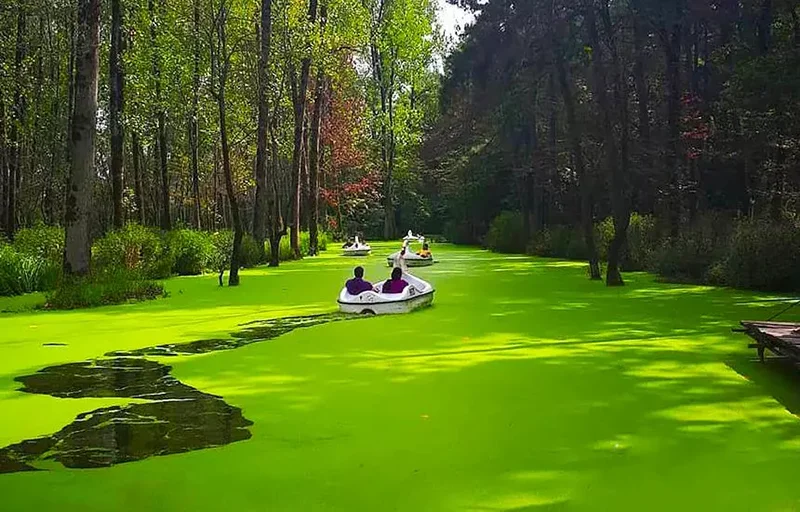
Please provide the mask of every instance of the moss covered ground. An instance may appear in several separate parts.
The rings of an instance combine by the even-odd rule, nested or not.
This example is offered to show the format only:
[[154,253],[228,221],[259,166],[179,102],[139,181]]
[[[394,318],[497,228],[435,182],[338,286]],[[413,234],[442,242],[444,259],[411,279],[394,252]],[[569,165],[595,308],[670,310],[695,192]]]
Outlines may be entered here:
[[[441,263],[415,272],[437,286],[434,307],[409,315],[333,323],[295,330],[272,340],[218,352],[154,359],[173,367],[172,376],[202,392],[219,396],[253,422],[250,440],[97,469],[68,469],[49,461],[41,471],[0,474],[0,511],[77,511],[315,511],[800,510],[800,489],[794,481],[800,455],[800,382],[794,370],[773,362],[757,363],[745,337],[729,331],[741,319],[765,319],[783,306],[773,298],[739,291],[657,283],[649,274],[627,274],[628,287],[613,290],[587,280],[583,264],[490,253],[441,245],[433,248]],[[218,288],[215,275],[167,280],[169,299],[66,313],[26,310],[37,298],[0,301],[0,336],[0,447],[58,431],[83,412],[131,400],[120,398],[61,398],[19,392],[15,378],[49,366],[101,357],[105,353],[226,336],[252,321],[335,311],[335,297],[354,264],[332,249],[325,255],[271,269],[244,270],[240,288]],[[385,257],[395,246],[376,244],[375,255],[363,261],[369,279],[386,276]],[[781,319],[799,320],[798,309]]]

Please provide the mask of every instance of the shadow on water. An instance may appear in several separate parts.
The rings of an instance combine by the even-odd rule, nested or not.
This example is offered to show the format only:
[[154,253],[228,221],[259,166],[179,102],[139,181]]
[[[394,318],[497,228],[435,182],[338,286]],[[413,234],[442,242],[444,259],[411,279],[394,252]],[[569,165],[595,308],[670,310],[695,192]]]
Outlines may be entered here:
[[129,351],[116,351],[105,354],[112,357],[125,356],[175,356],[183,354],[200,354],[217,351],[234,349],[254,343],[266,341],[276,338],[299,328],[307,328],[328,323],[361,318],[337,313],[288,317],[246,323],[243,330],[233,333],[226,339],[209,339],[177,344],[166,344]]
[[34,374],[15,379],[23,385],[20,391],[65,398],[108,397],[145,399],[149,402],[108,407],[81,414],[70,424],[52,435],[25,441],[0,449],[0,473],[36,470],[36,461],[54,460],[70,468],[95,468],[139,460],[158,455],[167,455],[223,445],[251,438],[248,428],[253,423],[243,417],[241,410],[224,402],[220,397],[204,393],[177,380],[169,374],[171,367],[143,359],[117,358],[49,367]]
[[778,357],[768,357],[763,363],[755,357],[728,361],[727,365],[743,377],[756,384],[763,389],[780,403],[790,412],[796,416],[800,416],[800,394],[795,390],[800,389],[800,374],[798,365],[790,360]]
[[65,398],[126,398],[147,400],[147,402],[102,408],[79,415],[73,422],[54,434],[24,441],[0,449],[0,473],[40,470],[36,464],[45,461],[56,461],[69,468],[100,468],[161,455],[168,455],[219,446],[249,439],[252,422],[244,417],[240,409],[226,403],[221,397],[205,393],[181,382],[170,375],[171,367],[151,360],[131,356],[174,356],[180,354],[196,354],[237,348],[256,342],[270,340],[296,329],[356,318],[338,314],[317,315],[281,318],[243,324],[245,328],[228,339],[201,340],[183,344],[162,345],[133,351],[106,354],[113,358],[65,364],[45,368],[34,374],[15,378],[22,384],[22,392]]

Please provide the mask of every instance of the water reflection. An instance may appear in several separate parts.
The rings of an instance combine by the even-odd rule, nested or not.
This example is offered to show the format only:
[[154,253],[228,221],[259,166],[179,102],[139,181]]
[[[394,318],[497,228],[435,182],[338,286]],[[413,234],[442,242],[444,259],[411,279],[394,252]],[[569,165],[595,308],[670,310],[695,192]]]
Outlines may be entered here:
[[63,365],[46,368],[35,374],[17,378],[23,385],[22,391],[68,398],[91,397],[120,397],[153,400],[148,402],[102,408],[80,415],[69,425],[49,436],[28,440],[0,449],[0,473],[36,470],[36,461],[54,460],[69,468],[99,468],[160,455],[167,455],[218,446],[248,439],[252,436],[247,428],[253,423],[242,416],[241,410],[226,403],[220,397],[204,393],[181,382],[169,375],[170,367],[143,359],[119,358]]

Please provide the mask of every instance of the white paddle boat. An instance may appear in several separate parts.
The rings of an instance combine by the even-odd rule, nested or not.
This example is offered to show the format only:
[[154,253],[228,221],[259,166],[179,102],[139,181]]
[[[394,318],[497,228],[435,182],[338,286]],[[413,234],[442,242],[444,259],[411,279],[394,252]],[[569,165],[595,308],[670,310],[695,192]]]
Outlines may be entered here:
[[343,248],[343,255],[351,257],[361,257],[369,255],[371,251],[371,247],[367,244],[364,244],[360,242],[358,237],[355,237],[355,242],[351,245],[347,247]]
[[353,314],[373,314],[377,315],[409,313],[417,309],[428,306],[432,303],[435,291],[432,285],[410,274],[404,273],[403,277],[409,284],[401,294],[383,294],[373,290],[381,290],[385,281],[376,283],[374,289],[354,296],[349,294],[346,287],[340,292],[338,300],[340,311]]
[[424,237],[423,237],[419,235],[414,235],[412,231],[413,230],[409,230],[407,234],[402,240],[403,242],[407,243],[420,241],[424,241]]
[[[405,265],[410,268],[415,267],[424,267],[433,265],[435,262],[432,255],[425,257],[419,255],[410,248],[411,239],[408,240],[404,239],[403,249],[405,249],[405,254],[401,257]],[[397,265],[398,259],[402,250],[390,254],[387,258],[387,262],[388,266],[392,267]],[[425,237],[416,237],[413,241],[417,241],[423,244],[425,243]]]

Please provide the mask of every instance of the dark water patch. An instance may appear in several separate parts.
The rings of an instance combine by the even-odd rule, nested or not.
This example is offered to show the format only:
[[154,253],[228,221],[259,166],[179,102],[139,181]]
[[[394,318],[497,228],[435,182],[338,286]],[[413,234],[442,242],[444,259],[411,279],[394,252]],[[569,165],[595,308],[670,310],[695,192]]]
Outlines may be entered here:
[[[334,313],[280,318],[243,324],[242,329],[227,339],[209,339],[179,344],[167,344],[130,351],[119,351],[106,354],[112,358],[58,365],[45,368],[32,375],[17,377],[22,392],[65,398],[126,398],[147,400],[147,402],[101,408],[78,415],[74,421],[54,434],[24,441],[0,449],[0,473],[37,471],[43,461],[55,461],[69,468],[100,468],[156,456],[173,454],[219,446],[249,439],[252,422],[246,419],[239,408],[229,405],[220,397],[202,392],[177,380],[170,373],[172,367],[141,357],[188,355],[235,349],[249,344],[273,339],[299,328],[304,328],[363,317]],[[60,346],[65,344],[48,343],[44,346]]]
[[169,374],[170,367],[149,360],[118,358],[48,367],[35,374],[17,378],[23,385],[21,391],[65,398],[110,397],[145,399],[149,402],[102,408],[78,415],[73,422],[52,435],[23,441],[0,449],[0,473],[37,470],[35,463],[48,460],[56,461],[69,468],[96,468],[140,460],[154,456],[174,454],[224,445],[250,438],[251,421],[244,418],[240,409],[228,404],[220,397],[202,392],[177,380]]
[[243,329],[233,333],[226,339],[211,339],[201,340],[185,343],[167,344],[128,351],[116,351],[105,355],[115,357],[146,356],[170,356],[200,354],[217,351],[236,349],[249,344],[271,340],[300,328],[306,328],[334,322],[359,319],[363,317],[336,313],[279,318],[242,324]]
[[103,398],[113,397],[157,400],[181,398],[188,399],[206,395],[198,390],[182,383],[170,375],[171,367],[150,360],[134,358],[116,358],[60,365],[45,368],[34,374],[15,378],[15,381],[22,383],[21,391],[31,393],[48,395],[63,398],[84,398],[88,397]]

